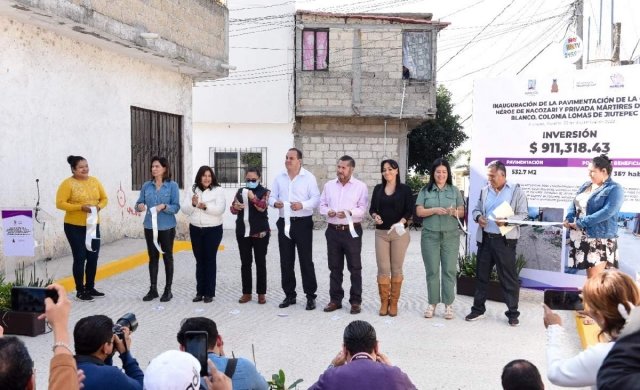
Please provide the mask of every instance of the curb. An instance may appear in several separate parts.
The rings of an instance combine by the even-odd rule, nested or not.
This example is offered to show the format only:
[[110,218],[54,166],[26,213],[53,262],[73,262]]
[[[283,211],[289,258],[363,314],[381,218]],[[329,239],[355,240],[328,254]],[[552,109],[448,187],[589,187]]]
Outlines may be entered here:
[[[148,263],[149,261],[147,250],[116,260],[110,262],[100,266],[97,269],[95,280],[98,281],[119,274]],[[58,280],[54,282],[63,286],[67,292],[75,291],[75,282],[73,276],[69,276]],[[192,250],[192,246],[190,241],[174,241],[174,253]],[[224,245],[220,245],[218,249],[219,251],[223,251],[225,249]]]
[[587,325],[583,323],[584,318],[580,318],[575,312],[574,314],[576,325],[577,331],[581,341],[582,347],[584,350],[590,346],[600,343],[598,336],[600,332],[600,328],[597,324]]

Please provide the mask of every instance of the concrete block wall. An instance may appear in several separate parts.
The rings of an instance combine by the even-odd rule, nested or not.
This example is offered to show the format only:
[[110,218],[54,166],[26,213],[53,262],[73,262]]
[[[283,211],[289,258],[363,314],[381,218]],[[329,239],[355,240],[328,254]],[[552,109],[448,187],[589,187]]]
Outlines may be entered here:
[[[381,182],[380,164],[382,160],[389,158],[396,160],[400,166],[400,171],[403,176],[406,171],[406,145],[407,129],[411,129],[417,123],[404,120],[387,120],[385,137],[385,118],[368,118],[354,117],[350,118],[334,117],[299,117],[294,130],[294,145],[302,151],[304,167],[313,173],[316,177],[321,191],[325,183],[336,178],[336,168],[338,159],[344,155],[348,155],[354,158],[356,165],[354,176],[365,183],[369,188],[370,195],[375,186]],[[324,222],[324,218],[316,214],[315,219],[317,228],[321,228]],[[371,222],[367,218],[367,225]]]
[[296,78],[296,116],[352,116],[423,119],[433,119],[435,115],[435,100],[436,92],[435,79],[426,81],[402,80],[402,39],[404,30],[419,31],[432,31],[432,66],[435,70],[436,33],[434,25],[422,24],[399,24],[384,20],[372,20],[352,18],[340,18],[316,15],[298,14],[296,19],[308,29],[329,28],[329,62],[327,71],[303,71],[301,62],[302,54],[302,32],[297,29]]

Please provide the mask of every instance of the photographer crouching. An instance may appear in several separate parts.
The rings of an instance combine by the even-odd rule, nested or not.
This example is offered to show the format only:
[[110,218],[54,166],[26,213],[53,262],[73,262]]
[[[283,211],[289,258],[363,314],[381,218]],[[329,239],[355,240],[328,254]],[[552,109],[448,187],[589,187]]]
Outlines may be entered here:
[[[83,382],[85,390],[143,390],[144,375],[137,362],[132,356],[130,351],[131,345],[130,333],[136,330],[138,324],[134,314],[129,313],[117,321],[115,325],[111,319],[103,315],[96,315],[83,318],[77,323],[74,329],[74,339],[76,354],[76,360],[78,368],[83,370],[86,378]],[[123,373],[121,369],[112,365],[112,358],[117,350],[122,361]]]

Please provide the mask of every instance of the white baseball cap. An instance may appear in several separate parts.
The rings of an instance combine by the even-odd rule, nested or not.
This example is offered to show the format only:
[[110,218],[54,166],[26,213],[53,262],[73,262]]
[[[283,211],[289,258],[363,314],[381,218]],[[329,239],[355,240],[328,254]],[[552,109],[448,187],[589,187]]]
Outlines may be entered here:
[[144,390],[198,390],[200,387],[200,364],[197,359],[188,353],[177,350],[169,350],[159,355],[151,361],[144,374]]

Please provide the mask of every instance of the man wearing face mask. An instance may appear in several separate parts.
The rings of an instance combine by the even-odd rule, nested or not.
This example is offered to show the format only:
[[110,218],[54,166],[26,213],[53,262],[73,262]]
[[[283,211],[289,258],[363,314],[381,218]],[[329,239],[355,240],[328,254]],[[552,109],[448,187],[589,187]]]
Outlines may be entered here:
[[[74,341],[76,353],[76,360],[78,368],[83,370],[86,378],[83,382],[83,390],[143,390],[144,375],[137,362],[132,356],[130,351],[131,343],[129,328],[122,328],[125,335],[126,343],[113,333],[114,322],[109,318],[103,315],[95,315],[83,318],[76,323],[74,330]],[[121,369],[112,365],[112,358],[117,350],[122,363],[123,373]]]

